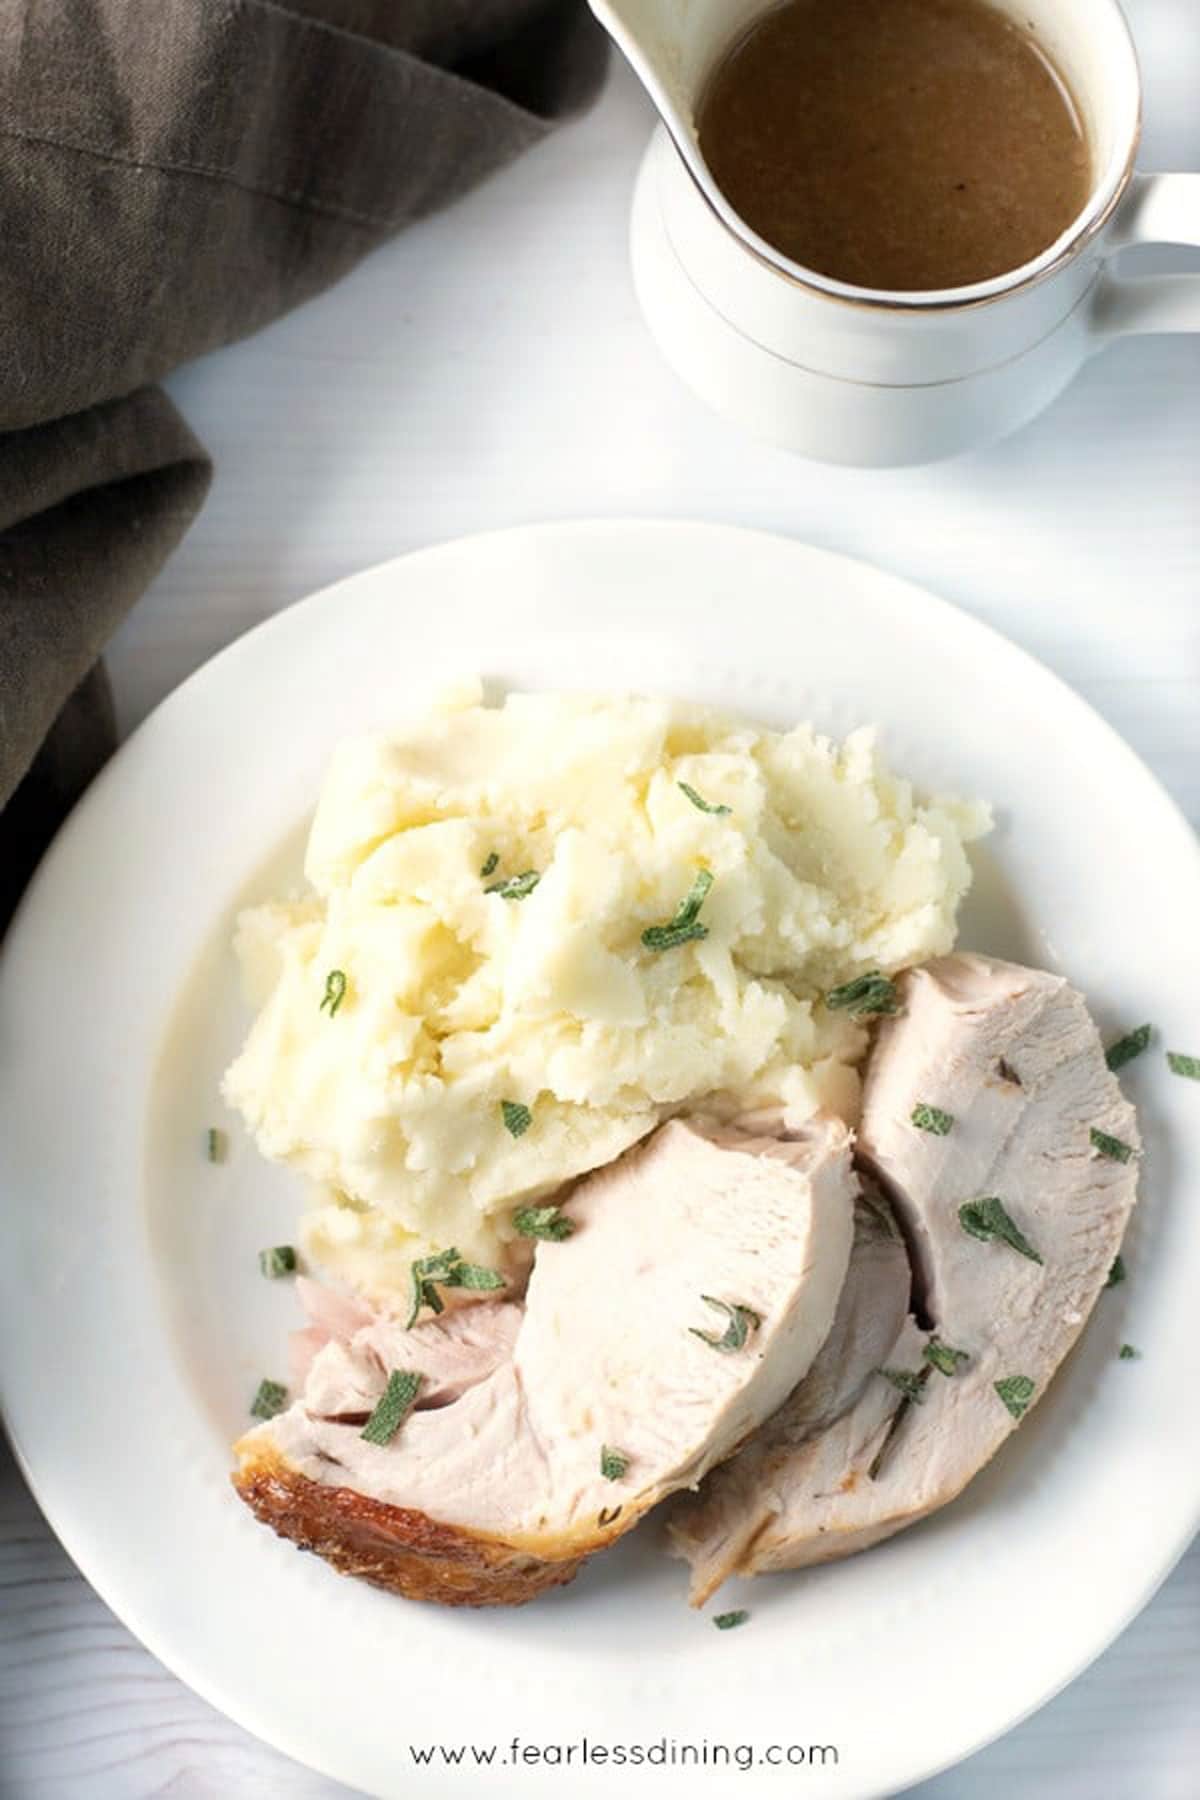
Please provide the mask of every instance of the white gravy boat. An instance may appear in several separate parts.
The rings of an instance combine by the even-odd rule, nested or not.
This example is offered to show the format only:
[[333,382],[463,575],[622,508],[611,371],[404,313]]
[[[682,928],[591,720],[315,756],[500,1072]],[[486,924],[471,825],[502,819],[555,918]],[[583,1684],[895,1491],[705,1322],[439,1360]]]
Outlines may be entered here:
[[1120,278],[1107,266],[1116,251],[1137,243],[1200,245],[1200,174],[1134,174],[1141,122],[1141,80],[1133,44],[1117,0],[993,0],[1032,34],[1072,87],[1092,145],[1095,177],[1086,207],[1058,240],[1034,260],[1007,274],[967,287],[928,292],[888,292],[858,288],[795,265],[755,234],[727,204],[700,155],[694,116],[706,81],[727,48],[768,5],[762,0],[591,0],[592,9],[629,60],[663,118],[644,159],[634,197],[631,243],[635,282],[643,312],[663,354],[685,381],[715,409],[761,438],[821,460],[860,465],[915,463],[948,456],[1013,430],[1031,419],[1057,396],[1091,355],[1125,333],[1200,331],[1200,274]]

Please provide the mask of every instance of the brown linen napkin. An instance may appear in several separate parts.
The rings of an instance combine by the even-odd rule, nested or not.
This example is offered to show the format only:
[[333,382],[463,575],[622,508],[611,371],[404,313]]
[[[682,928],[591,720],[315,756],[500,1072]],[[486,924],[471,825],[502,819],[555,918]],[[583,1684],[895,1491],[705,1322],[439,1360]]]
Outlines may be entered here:
[[155,382],[178,363],[250,331],[329,284],[403,224],[453,199],[594,95],[603,70],[603,38],[580,0],[8,0],[0,9],[0,808],[0,922],[61,815],[113,746],[112,710],[94,663],[112,631],[188,528],[207,491],[210,469],[203,449]]

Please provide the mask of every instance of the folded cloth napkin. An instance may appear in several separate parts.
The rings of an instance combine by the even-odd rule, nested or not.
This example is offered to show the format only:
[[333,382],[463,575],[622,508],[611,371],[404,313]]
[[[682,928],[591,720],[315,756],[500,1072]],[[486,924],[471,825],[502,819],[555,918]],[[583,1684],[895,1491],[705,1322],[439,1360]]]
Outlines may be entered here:
[[592,97],[603,72],[603,39],[580,0],[5,0],[0,9],[0,808],[0,921],[65,809],[113,746],[113,714],[98,656],[109,635],[185,532],[206,494],[211,469],[203,449],[156,382],[177,363],[248,332],[329,284],[403,224],[452,199]]

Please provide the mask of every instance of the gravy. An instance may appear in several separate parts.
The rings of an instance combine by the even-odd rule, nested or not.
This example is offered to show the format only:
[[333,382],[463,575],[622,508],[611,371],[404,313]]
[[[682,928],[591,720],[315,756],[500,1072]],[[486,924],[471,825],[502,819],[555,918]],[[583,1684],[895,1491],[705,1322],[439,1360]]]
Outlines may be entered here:
[[700,150],[725,197],[751,228],[794,262],[848,283],[877,290],[937,290],[975,283],[1017,268],[1045,250],[1083,209],[1093,180],[1089,147],[1069,88],[1031,36],[983,0],[787,0],[757,21],[720,61],[698,108]]

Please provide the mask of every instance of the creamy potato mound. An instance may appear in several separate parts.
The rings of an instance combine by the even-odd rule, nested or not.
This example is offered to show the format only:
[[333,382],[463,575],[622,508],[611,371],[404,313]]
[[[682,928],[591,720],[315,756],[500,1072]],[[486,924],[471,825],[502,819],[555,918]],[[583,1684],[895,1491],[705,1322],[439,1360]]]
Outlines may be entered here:
[[[971,880],[964,844],[987,828],[984,808],[945,799],[922,802],[884,767],[869,729],[835,745],[803,725],[785,734],[749,728],[700,707],[662,700],[521,693],[492,708],[474,692],[390,735],[349,740],[334,754],[305,856],[311,898],[253,908],[240,917],[236,946],[259,1014],[223,1088],[267,1156],[293,1165],[321,1185],[302,1237],[308,1255],[375,1296],[407,1285],[412,1257],[452,1244],[473,1261],[501,1263],[513,1241],[512,1209],[617,1155],[670,1113],[703,1105],[721,1114],[778,1102],[800,1117],[823,1105],[853,1119],[866,1032],[848,1015],[821,1004],[827,990],[874,968],[893,972],[953,947],[957,907]],[[695,920],[707,934],[649,949],[642,932],[672,920],[703,870],[713,878]]]

